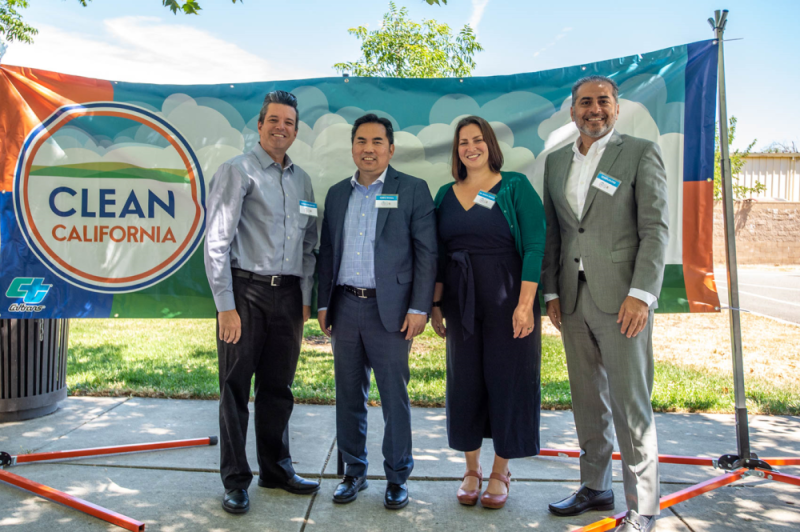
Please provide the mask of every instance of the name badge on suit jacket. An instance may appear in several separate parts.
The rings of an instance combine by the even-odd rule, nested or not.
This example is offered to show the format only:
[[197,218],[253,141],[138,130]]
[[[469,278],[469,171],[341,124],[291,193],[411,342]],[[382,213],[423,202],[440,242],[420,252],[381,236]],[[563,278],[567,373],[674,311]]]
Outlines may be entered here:
[[482,191],[479,191],[477,195],[474,200],[474,203],[483,207],[490,209],[495,205],[496,201],[496,196],[490,193]]
[[599,172],[597,178],[592,184],[593,187],[598,189],[602,191],[611,196],[615,194],[621,184],[621,181],[616,179],[601,172]]
[[299,203],[299,210],[301,214],[316,217],[318,216],[318,209],[316,203],[300,200]]
[[376,196],[376,208],[398,208],[398,194],[382,194]]

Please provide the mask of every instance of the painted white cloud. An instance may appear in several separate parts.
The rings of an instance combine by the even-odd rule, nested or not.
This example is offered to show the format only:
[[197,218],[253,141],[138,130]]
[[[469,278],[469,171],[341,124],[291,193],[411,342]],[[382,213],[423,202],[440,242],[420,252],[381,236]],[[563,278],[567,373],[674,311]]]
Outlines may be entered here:
[[171,84],[236,83],[274,79],[298,79],[324,76],[330,73],[313,71],[291,64],[280,64],[249,52],[213,34],[184,24],[167,22],[159,18],[130,16],[105,20],[99,34],[89,35],[84,31],[65,31],[48,25],[36,25],[39,30],[35,45],[13,44],[3,59],[5,63],[103,79]]

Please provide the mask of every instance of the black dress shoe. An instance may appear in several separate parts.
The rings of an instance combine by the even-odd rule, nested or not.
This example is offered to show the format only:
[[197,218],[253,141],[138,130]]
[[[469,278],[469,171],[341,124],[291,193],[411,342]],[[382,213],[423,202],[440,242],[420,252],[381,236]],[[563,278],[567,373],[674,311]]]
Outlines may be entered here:
[[605,511],[610,511],[614,509],[614,497],[612,489],[592,494],[587,486],[583,486],[570,496],[556,503],[549,504],[549,508],[550,512],[558,516],[573,516],[578,515],[590,510]]
[[343,504],[351,502],[357,498],[359,492],[364,490],[368,487],[368,483],[366,476],[360,477],[345,476],[342,482],[337,487],[333,496],[333,502],[339,504]]
[[295,474],[293,477],[283,482],[271,482],[259,476],[258,482],[258,486],[273,489],[278,488],[294,494],[305,495],[313,494],[319,491],[320,487],[319,482],[307,480]]
[[241,514],[246,513],[249,509],[249,499],[247,490],[243,489],[232,489],[226,491],[223,498],[222,505],[223,508],[226,512],[234,514]]
[[407,483],[400,484],[388,483],[387,484],[384,501],[384,506],[388,509],[400,509],[407,506],[409,501]]

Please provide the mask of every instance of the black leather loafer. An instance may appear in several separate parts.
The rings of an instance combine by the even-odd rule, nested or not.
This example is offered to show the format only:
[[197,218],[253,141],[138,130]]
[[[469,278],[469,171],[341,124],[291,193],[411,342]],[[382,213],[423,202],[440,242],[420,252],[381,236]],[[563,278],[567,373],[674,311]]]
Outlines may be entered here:
[[249,499],[247,490],[243,489],[233,489],[231,490],[227,490],[223,497],[222,506],[225,511],[232,514],[243,514],[249,511]]
[[409,501],[407,483],[401,484],[387,483],[384,501],[384,506],[388,509],[396,510],[407,506]]
[[271,482],[259,476],[258,485],[261,487],[273,489],[282,489],[293,494],[304,495],[308,495],[313,494],[319,491],[320,485],[318,482],[305,479],[295,474],[293,477],[281,483],[279,482]]
[[333,496],[333,502],[339,504],[344,504],[352,502],[357,498],[359,492],[365,490],[368,486],[368,482],[365,476],[363,477],[359,477],[345,476],[342,482],[337,487]]
[[570,496],[556,503],[549,504],[548,508],[550,512],[558,516],[575,516],[591,510],[602,511],[609,511],[614,509],[614,495],[611,489],[592,495],[586,486],[582,486],[581,488]]

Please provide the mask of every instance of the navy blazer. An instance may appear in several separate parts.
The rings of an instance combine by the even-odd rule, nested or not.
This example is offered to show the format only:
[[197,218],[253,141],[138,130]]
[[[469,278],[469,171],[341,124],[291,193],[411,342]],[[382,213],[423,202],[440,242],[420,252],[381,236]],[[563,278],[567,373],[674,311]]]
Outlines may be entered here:
[[[378,308],[382,323],[388,332],[400,331],[409,308],[430,313],[437,268],[437,237],[432,197],[425,181],[397,171],[389,165],[381,194],[398,194],[398,208],[379,208],[375,237],[374,261]],[[326,323],[330,324],[334,301],[340,292],[336,288],[343,251],[344,222],[352,190],[349,177],[331,187],[327,192],[317,264],[319,277],[318,308],[327,308]]]

